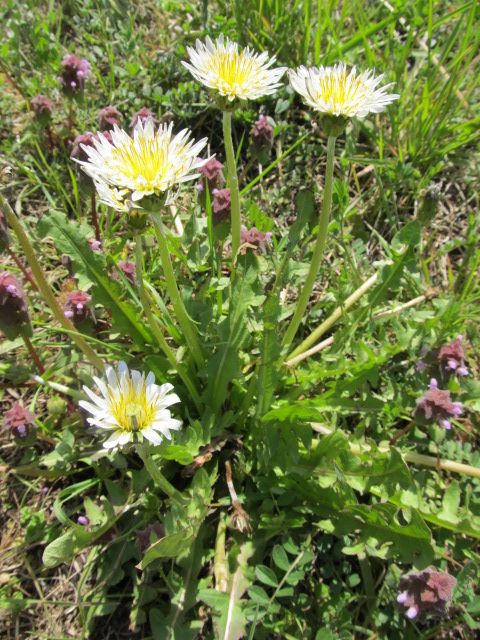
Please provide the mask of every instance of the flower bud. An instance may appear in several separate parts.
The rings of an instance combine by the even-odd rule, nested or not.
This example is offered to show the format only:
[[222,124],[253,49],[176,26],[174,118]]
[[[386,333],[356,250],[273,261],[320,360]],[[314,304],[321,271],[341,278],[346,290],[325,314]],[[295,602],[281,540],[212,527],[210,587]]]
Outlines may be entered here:
[[33,433],[34,419],[33,415],[18,402],[15,402],[11,408],[4,414],[4,427],[11,430],[16,438],[20,440],[27,440]]
[[348,123],[349,118],[342,116],[336,116],[332,114],[323,113],[320,118],[320,122],[323,129],[327,136],[331,137],[337,137],[343,133]]
[[465,354],[462,342],[463,336],[460,335],[451,342],[441,347],[438,352],[438,361],[443,372],[447,373],[451,373],[458,376],[464,376],[468,375],[468,370],[465,364]]
[[231,197],[229,189],[225,188],[226,189],[214,189],[212,193],[213,194],[212,211],[212,219],[214,224],[218,224],[230,218],[231,206]]
[[90,64],[86,59],[82,59],[73,54],[66,54],[62,60],[61,65],[62,66],[61,75],[59,79],[62,86],[62,89],[66,96],[71,98],[83,93],[85,81],[90,72]]
[[102,247],[101,242],[101,241],[94,238],[89,238],[88,241],[89,246],[93,253],[94,252],[101,252]]
[[274,134],[273,128],[268,119],[265,115],[261,114],[251,130],[250,133],[251,138],[250,149],[251,154],[259,163],[264,164],[268,161],[273,144]]
[[10,341],[21,335],[28,336],[32,336],[32,330],[29,317],[26,297],[20,283],[14,276],[7,272],[0,272],[0,329]]
[[79,291],[71,291],[66,294],[67,298],[63,308],[65,316],[74,322],[79,322],[84,320],[88,317],[89,308],[88,306],[91,300],[91,296],[85,292]]
[[116,107],[112,106],[107,106],[100,110],[98,116],[99,129],[102,131],[113,130],[114,125],[120,126],[122,121],[122,115]]
[[10,237],[8,225],[6,218],[2,211],[0,209],[0,254],[4,251],[9,247],[10,243]]
[[158,124],[158,120],[150,110],[145,107],[143,107],[135,113],[132,117],[130,124],[130,128],[133,130],[136,124],[140,121],[143,125],[149,118],[153,120],[154,125]]
[[35,120],[42,126],[45,127],[50,123],[52,116],[53,106],[54,108],[53,102],[45,96],[39,95],[31,100],[31,105],[35,116]]
[[88,526],[90,523],[90,521],[88,517],[83,515],[80,515],[77,519],[77,523],[82,526]]

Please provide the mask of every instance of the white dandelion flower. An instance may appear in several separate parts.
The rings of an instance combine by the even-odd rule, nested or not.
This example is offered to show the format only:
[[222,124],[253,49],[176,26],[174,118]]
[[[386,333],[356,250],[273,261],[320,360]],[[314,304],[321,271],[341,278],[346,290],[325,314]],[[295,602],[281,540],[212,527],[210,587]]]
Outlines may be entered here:
[[182,422],[171,417],[170,406],[181,401],[175,393],[170,393],[174,387],[170,384],[156,385],[154,375],[151,371],[147,376],[135,370],[129,370],[125,362],[120,362],[116,371],[113,367],[106,367],[106,381],[97,377],[93,378],[100,395],[84,385],[84,390],[91,401],[80,401],[79,405],[92,416],[86,419],[90,425],[111,431],[111,435],[102,445],[108,449],[121,446],[131,442],[141,442],[145,439],[156,445],[160,444],[164,438],[171,440],[170,431],[180,429]]
[[387,105],[399,98],[398,94],[390,94],[386,91],[392,87],[393,83],[378,87],[383,78],[383,74],[375,77],[373,71],[369,70],[359,74],[354,66],[349,71],[345,64],[341,63],[331,67],[308,67],[302,66],[295,70],[289,70],[288,75],[292,86],[304,99],[306,103],[317,111],[339,117],[366,117],[370,112],[377,113],[384,111]]
[[238,98],[244,100],[250,99],[255,100],[263,96],[272,94],[281,86],[280,79],[286,71],[286,67],[271,68],[275,63],[277,57],[271,56],[266,52],[259,54],[248,48],[240,49],[239,45],[222,35],[214,43],[208,36],[205,42],[196,41],[195,48],[191,47],[186,48],[191,61],[182,63],[196,79],[207,87],[216,91],[230,101]]
[[175,186],[198,177],[198,170],[208,159],[200,159],[199,154],[206,145],[206,138],[196,142],[190,138],[191,133],[187,128],[173,136],[173,124],[161,125],[156,131],[152,117],[143,122],[139,120],[135,126],[132,137],[125,131],[114,125],[110,141],[100,132],[93,142],[93,146],[81,145],[88,157],[86,161],[76,160],[94,181],[102,201],[120,211],[127,211],[145,196],[166,194]]

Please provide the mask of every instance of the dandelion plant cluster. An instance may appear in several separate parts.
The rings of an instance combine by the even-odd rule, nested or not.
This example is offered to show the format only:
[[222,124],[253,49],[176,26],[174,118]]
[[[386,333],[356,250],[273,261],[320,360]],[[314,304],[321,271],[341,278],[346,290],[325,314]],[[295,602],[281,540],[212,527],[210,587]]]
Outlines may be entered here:
[[[67,515],[62,499],[54,507],[63,524],[68,524],[65,558],[105,539],[123,526],[137,537],[129,552],[138,570],[153,569],[135,578],[136,606],[151,593],[143,586],[155,573],[168,585],[162,598],[175,603],[168,620],[154,608],[151,618],[155,638],[183,623],[186,612],[202,601],[214,619],[214,638],[245,638],[246,628],[268,618],[271,604],[302,581],[319,600],[322,593],[308,576],[315,564],[312,537],[341,537],[345,554],[355,556],[367,595],[366,624],[376,595],[369,556],[382,560],[391,556],[420,570],[394,576],[399,592],[390,596],[409,623],[447,614],[456,579],[432,566],[434,547],[426,522],[440,522],[467,535],[479,531],[453,514],[451,504],[459,504],[456,486],[443,501],[443,513],[434,515],[413,492],[407,462],[479,479],[480,471],[458,460],[440,459],[434,446],[461,430],[470,406],[461,395],[473,378],[467,340],[457,333],[427,342],[408,374],[423,388],[402,412],[384,408],[377,392],[381,367],[391,361],[404,368],[405,354],[419,345],[412,333],[395,341],[396,321],[412,304],[377,310],[389,286],[400,288],[404,271],[413,264],[412,238],[421,239],[418,217],[407,222],[398,242],[393,244],[371,278],[358,286],[357,267],[342,239],[342,259],[351,260],[351,294],[327,316],[327,296],[314,296],[336,273],[324,264],[334,199],[337,138],[350,135],[351,121],[383,112],[400,97],[383,75],[339,62],[330,66],[278,67],[276,56],[244,47],[223,35],[187,46],[183,66],[208,93],[208,107],[222,122],[223,148],[216,149],[206,136],[197,140],[191,130],[145,107],[128,116],[111,103],[101,109],[91,130],[75,131],[75,110],[82,106],[95,65],[71,53],[62,58],[57,83],[69,109],[64,131],[54,129],[55,102],[41,94],[30,101],[32,117],[49,147],[70,158],[75,186],[75,221],[57,210],[46,212],[38,224],[39,235],[55,238],[68,278],[57,292],[37,246],[32,245],[22,219],[0,192],[0,248],[12,253],[27,287],[8,271],[0,272],[0,328],[9,340],[23,340],[36,370],[29,382],[69,397],[68,411],[83,424],[66,437],[82,442],[82,464],[91,465],[112,494],[97,510],[88,496]],[[306,203],[294,223],[275,228],[273,221],[251,204],[248,215],[241,185],[251,166],[259,166],[255,184],[261,182],[275,147],[276,124],[263,107],[280,90],[299,103],[320,126],[312,128],[313,148],[326,150],[314,163],[326,167],[319,185],[300,184],[292,197]],[[31,322],[41,298],[49,310],[54,332],[61,334],[58,360],[65,369],[67,346],[73,340],[75,373],[65,385],[57,381],[30,341],[37,326],[46,326],[45,316]],[[343,333],[324,336],[366,295],[369,301],[356,319],[355,330],[366,318],[379,323],[377,351],[361,336],[342,353]],[[5,425],[18,443],[49,442],[32,408],[17,402],[5,414]],[[251,101],[263,101],[262,112],[250,120],[250,138],[240,151],[234,148],[233,116],[251,108]],[[44,461],[53,479],[62,464],[71,465],[73,445],[67,439]],[[248,564],[273,538],[283,541],[272,550],[273,565],[284,572],[278,581],[274,569],[260,564],[254,572]],[[429,455],[396,449],[399,440],[411,436],[428,439]],[[370,435],[382,420],[381,415],[403,424],[378,444]],[[351,433],[325,426],[327,414],[336,428],[349,411],[367,416],[363,421],[346,423]],[[212,568],[198,582],[195,597],[188,582],[210,560]],[[46,565],[54,568],[58,550],[50,539],[44,556]],[[323,367],[309,367],[310,358],[333,346]],[[178,559],[182,570],[169,583],[166,559]],[[392,384],[387,388],[390,401],[409,395]],[[13,233],[29,266],[20,263],[12,248]],[[256,579],[274,590],[270,595],[251,588]],[[232,471],[231,460],[242,460],[238,483]],[[361,401],[348,377],[357,375],[356,366],[361,393]],[[238,487],[241,482],[255,486],[247,498]],[[253,518],[244,505],[248,500],[262,515]],[[91,211],[91,225],[85,233],[83,211]],[[242,153],[250,158],[240,173],[237,166]],[[194,628],[184,627],[178,637],[193,637]],[[406,277],[417,286],[420,275],[412,270]],[[82,494],[64,492],[65,502]],[[208,537],[212,543],[208,552],[201,546]],[[256,606],[249,610],[246,593]],[[183,580],[179,596],[172,593]],[[301,543],[292,542],[299,530]]]

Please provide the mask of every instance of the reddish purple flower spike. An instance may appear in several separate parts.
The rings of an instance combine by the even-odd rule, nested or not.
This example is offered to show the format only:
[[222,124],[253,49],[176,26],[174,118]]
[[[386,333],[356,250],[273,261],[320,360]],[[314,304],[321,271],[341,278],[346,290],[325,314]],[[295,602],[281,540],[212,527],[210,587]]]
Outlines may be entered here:
[[88,305],[91,300],[91,296],[85,292],[79,291],[72,291],[67,294],[67,301],[64,306],[64,312],[66,317],[74,321],[80,321],[85,320],[88,314]]
[[122,271],[131,284],[135,284],[136,270],[136,266],[134,262],[126,261],[122,260],[117,264]]
[[31,431],[31,428],[34,423],[34,416],[18,402],[15,402],[11,408],[4,413],[4,425],[6,429],[11,429],[16,437],[23,439],[27,438]]
[[66,54],[62,60],[62,70],[60,80],[64,92],[67,96],[72,97],[82,92],[84,88],[86,78],[87,78],[90,72],[90,63],[85,59],[80,58],[73,54]]
[[468,370],[465,365],[465,355],[462,342],[463,336],[461,334],[451,342],[441,347],[438,353],[438,360],[443,371],[449,373],[453,373],[458,376],[464,376],[468,375]]
[[267,245],[271,240],[272,236],[272,232],[261,232],[255,227],[248,229],[242,224],[241,233],[241,240],[242,244],[247,244],[259,249],[262,251],[265,251]]
[[10,241],[10,236],[9,231],[8,224],[4,215],[0,209],[0,254],[9,247]]
[[95,238],[90,238],[89,237],[88,242],[90,249],[94,252],[101,252],[102,247],[101,242],[100,240],[96,240]]
[[116,107],[112,106],[107,106],[99,111],[98,117],[99,129],[102,131],[113,130],[114,125],[120,126],[122,119],[122,115]]
[[89,146],[93,147],[96,136],[91,132],[88,131],[83,134],[78,135],[73,142],[72,149],[70,157],[77,160],[84,161],[88,161],[88,156],[85,151],[83,147],[85,146]]
[[134,128],[138,122],[145,123],[149,118],[153,120],[154,125],[158,124],[158,120],[150,110],[146,107],[143,107],[135,113],[132,117],[130,124],[130,128],[134,130]]
[[207,185],[211,194],[215,189],[222,190],[222,188],[225,183],[225,178],[223,172],[223,164],[215,158],[211,158],[207,163],[200,167],[198,171],[202,176],[201,180],[197,185],[197,189],[202,193]]
[[32,335],[26,298],[22,287],[19,281],[12,275],[8,272],[0,272],[0,330],[11,340],[23,334],[28,336]]
[[414,619],[426,615],[444,615],[452,598],[453,590],[456,583],[456,579],[446,572],[437,571],[434,567],[430,567],[420,572],[411,572],[402,577],[399,584],[400,593],[397,597],[397,603],[404,608],[406,616],[410,619]]
[[215,225],[230,218],[231,202],[230,190],[225,188],[226,189],[214,189],[212,193],[213,197],[212,206],[212,218]]
[[424,417],[428,420],[436,420],[440,426],[446,429],[451,429],[450,417],[457,417],[461,415],[463,410],[462,403],[458,402],[452,402],[449,390],[438,390],[438,384],[436,379],[432,378],[430,384],[429,388],[422,398],[417,401],[417,411],[423,411]]
[[253,156],[257,158],[261,163],[265,162],[268,157],[268,155],[272,148],[274,139],[274,130],[268,119],[265,115],[261,114],[256,122],[250,132],[251,138],[251,151]]
[[54,107],[53,102],[44,95],[39,95],[31,100],[31,104],[35,117],[39,123],[45,126],[50,122],[52,116],[52,112]]

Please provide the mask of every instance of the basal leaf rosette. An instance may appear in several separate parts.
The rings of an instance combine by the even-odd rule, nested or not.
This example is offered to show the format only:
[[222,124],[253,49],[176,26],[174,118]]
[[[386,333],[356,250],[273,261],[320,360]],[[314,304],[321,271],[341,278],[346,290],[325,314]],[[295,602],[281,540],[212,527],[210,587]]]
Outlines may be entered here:
[[206,138],[196,142],[191,137],[191,131],[185,129],[173,135],[173,123],[162,125],[156,129],[152,117],[145,120],[138,120],[133,132],[133,136],[115,125],[109,136],[99,131],[91,146],[82,145],[88,160],[76,160],[94,181],[100,201],[120,212],[133,213],[143,208],[149,208],[147,198],[165,201],[172,189],[185,182],[198,178],[198,169],[208,160],[199,157],[207,142]]
[[256,100],[264,96],[273,94],[281,86],[280,79],[286,71],[285,67],[272,68],[276,61],[276,56],[269,56],[268,52],[257,53],[248,47],[242,48],[236,43],[222,35],[214,41],[207,37],[205,42],[196,41],[195,48],[191,47],[186,48],[191,61],[182,63],[191,73],[194,78],[224,99],[224,107],[236,100]]
[[129,370],[125,362],[120,362],[117,368],[106,367],[105,380],[98,377],[93,377],[98,393],[84,385],[84,390],[91,401],[80,400],[79,405],[90,414],[86,421],[91,425],[111,432],[110,436],[102,445],[108,449],[125,446],[129,443],[140,443],[146,440],[157,446],[165,439],[171,440],[171,431],[180,429],[182,421],[172,418],[169,406],[180,402],[180,397],[171,391],[174,387],[170,384],[156,385],[154,373],[150,372],[147,376],[136,370]]

